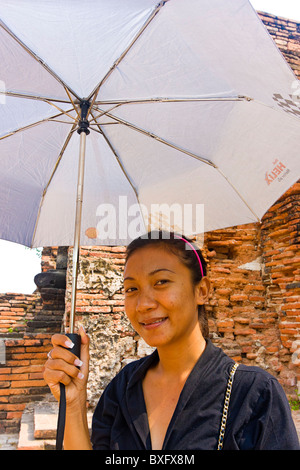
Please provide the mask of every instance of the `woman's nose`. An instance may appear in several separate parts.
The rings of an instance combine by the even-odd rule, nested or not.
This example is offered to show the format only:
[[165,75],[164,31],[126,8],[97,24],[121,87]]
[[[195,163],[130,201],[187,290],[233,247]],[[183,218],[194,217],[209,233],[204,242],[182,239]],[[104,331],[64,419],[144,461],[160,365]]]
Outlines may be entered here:
[[137,302],[136,309],[139,313],[140,312],[148,311],[156,307],[157,303],[153,297],[149,292],[141,291],[139,294]]

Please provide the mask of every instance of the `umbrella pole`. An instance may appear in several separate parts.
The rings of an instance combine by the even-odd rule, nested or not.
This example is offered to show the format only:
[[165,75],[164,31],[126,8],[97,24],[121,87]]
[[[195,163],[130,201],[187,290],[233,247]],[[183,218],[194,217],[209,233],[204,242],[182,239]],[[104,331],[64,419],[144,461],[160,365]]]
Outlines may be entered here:
[[73,259],[72,282],[71,302],[70,323],[70,333],[73,334],[74,332],[76,301],[77,283],[78,267],[80,243],[81,220],[82,210],[84,179],[85,158],[86,144],[86,136],[91,132],[88,130],[89,124],[86,118],[90,105],[90,101],[82,101],[80,105],[81,109],[81,119],[79,122],[79,127],[77,131],[80,135],[80,148],[79,157],[78,174],[77,193],[76,204],[75,227],[74,236]]
[[[77,195],[76,202],[75,228],[74,235],[73,258],[72,283],[71,303],[70,322],[70,331],[67,335],[73,343],[73,347],[69,350],[78,357],[80,357],[80,348],[81,342],[79,334],[74,334],[77,282],[78,266],[80,243],[81,220],[83,196],[84,176],[85,161],[86,141],[86,136],[91,132],[88,130],[89,124],[87,118],[87,114],[90,107],[90,101],[82,100],[80,104],[81,112],[81,118],[79,121],[79,126],[77,131],[80,135],[80,146],[78,170]],[[58,419],[56,441],[56,450],[62,450],[63,446],[65,424],[66,410],[67,405],[66,402],[65,385],[60,382],[60,398]]]

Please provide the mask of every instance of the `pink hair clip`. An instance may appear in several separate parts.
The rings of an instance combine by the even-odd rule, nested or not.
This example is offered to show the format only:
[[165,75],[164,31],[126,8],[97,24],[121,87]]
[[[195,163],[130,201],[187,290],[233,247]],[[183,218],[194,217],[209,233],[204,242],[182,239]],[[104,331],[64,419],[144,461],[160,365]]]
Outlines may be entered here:
[[201,272],[202,277],[204,277],[203,269],[202,265],[201,260],[196,250],[192,244],[187,240],[179,236],[175,235],[175,238],[177,238],[183,241],[189,245],[196,255],[196,256],[198,260]]

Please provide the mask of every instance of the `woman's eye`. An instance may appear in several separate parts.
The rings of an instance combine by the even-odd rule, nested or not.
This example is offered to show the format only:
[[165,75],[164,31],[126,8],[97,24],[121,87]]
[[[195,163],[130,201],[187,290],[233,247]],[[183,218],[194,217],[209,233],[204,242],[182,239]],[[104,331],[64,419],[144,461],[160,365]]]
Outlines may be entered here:
[[166,280],[160,280],[156,282],[156,285],[164,285],[169,282],[171,281],[164,279]]
[[125,289],[125,293],[131,293],[135,291],[137,289],[134,287],[129,287]]

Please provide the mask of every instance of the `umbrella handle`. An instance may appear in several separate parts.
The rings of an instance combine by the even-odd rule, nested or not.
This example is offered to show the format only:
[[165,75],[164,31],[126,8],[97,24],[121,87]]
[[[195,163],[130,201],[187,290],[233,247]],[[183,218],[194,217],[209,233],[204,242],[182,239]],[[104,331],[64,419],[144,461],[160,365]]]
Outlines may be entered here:
[[[62,383],[60,383],[60,395],[59,410],[57,426],[56,443],[56,450],[62,450],[63,448],[64,431],[65,427],[66,407],[66,400],[65,385]],[[80,358],[81,338],[80,334],[71,333],[66,335],[72,342],[74,346],[67,349]]]
[[72,342],[74,346],[71,348],[69,348],[67,349],[79,358],[80,358],[81,337],[79,334],[73,333],[67,333],[66,335]]

